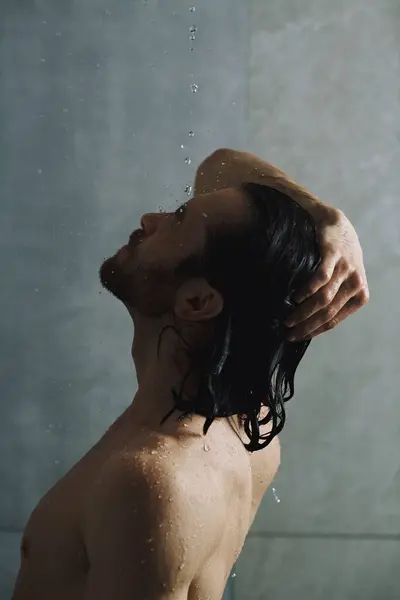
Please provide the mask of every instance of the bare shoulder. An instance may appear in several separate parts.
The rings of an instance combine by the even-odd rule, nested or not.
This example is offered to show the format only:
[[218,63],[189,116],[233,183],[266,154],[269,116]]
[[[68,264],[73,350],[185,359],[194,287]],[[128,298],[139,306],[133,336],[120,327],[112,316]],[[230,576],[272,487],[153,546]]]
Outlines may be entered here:
[[[127,590],[137,589],[148,590],[140,597],[186,598],[189,586],[218,545],[221,516],[219,490],[216,479],[207,477],[207,470],[189,471],[190,460],[177,464],[178,457],[173,454],[127,453],[112,456],[106,463],[94,486],[85,512],[84,537],[92,572],[89,598],[117,597],[111,593],[117,582]],[[110,595],[106,596],[105,590],[110,590]]]
[[178,452],[174,444],[164,443],[158,451],[151,450],[152,446],[142,451],[127,451],[111,457],[104,466],[92,492],[93,510],[87,513],[93,516],[100,507],[109,512],[115,511],[122,515],[126,509],[130,516],[138,515],[140,524],[148,531],[163,530],[163,536],[174,530],[174,539],[182,541],[197,529],[198,535],[190,546],[199,557],[218,537],[218,527],[222,510],[219,510],[221,495],[220,482],[189,453]]

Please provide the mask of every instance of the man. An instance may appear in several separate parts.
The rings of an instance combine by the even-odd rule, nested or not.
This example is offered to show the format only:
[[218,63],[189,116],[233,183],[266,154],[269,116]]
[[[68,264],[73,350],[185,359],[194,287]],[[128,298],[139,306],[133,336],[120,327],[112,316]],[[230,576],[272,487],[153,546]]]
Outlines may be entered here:
[[[360,244],[355,231],[343,213],[317,200],[269,164],[249,154],[223,149],[212,154],[198,167],[194,197],[173,214],[148,214],[142,217],[141,227],[120,250],[100,267],[101,284],[124,303],[134,323],[132,354],[137,372],[138,390],[133,402],[82,460],[45,495],[31,515],[22,540],[22,562],[12,600],[177,600],[220,599],[232,566],[237,559],[262,498],[280,466],[280,449],[277,435],[285,422],[284,402],[293,395],[293,376],[311,338],[332,327],[369,300]],[[298,323],[290,330],[289,321]]]

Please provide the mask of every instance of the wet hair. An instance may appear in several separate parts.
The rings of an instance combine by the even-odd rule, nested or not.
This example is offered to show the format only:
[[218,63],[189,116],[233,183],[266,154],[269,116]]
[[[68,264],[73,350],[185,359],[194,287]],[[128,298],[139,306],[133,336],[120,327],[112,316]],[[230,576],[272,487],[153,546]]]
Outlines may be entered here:
[[[176,268],[176,275],[183,278],[200,276],[206,278],[210,285],[220,292],[224,300],[223,310],[215,320],[215,331],[211,341],[204,349],[190,348],[183,339],[191,365],[179,388],[173,390],[174,407],[162,418],[161,425],[176,410],[183,411],[178,420],[195,413],[206,417],[203,432],[205,436],[215,418],[239,415],[249,440],[245,447],[251,452],[265,448],[284,427],[286,416],[284,403],[293,397],[295,372],[311,340],[291,342],[286,339],[287,331],[284,320],[295,304],[292,299],[293,293],[310,279],[321,261],[314,223],[310,214],[287,195],[270,187],[253,183],[245,183],[239,187],[249,201],[249,221],[236,226],[224,224],[208,230],[205,246],[201,254],[188,257]],[[200,374],[200,383],[195,397],[183,393],[185,384],[194,367]],[[271,422],[270,432],[261,435],[258,427]],[[260,409],[264,405],[269,409],[266,417],[260,420]]]

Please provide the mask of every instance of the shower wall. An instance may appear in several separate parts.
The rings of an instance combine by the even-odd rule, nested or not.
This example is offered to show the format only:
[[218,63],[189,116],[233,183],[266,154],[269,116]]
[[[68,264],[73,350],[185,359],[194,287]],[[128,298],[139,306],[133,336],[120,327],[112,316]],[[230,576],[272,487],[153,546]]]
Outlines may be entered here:
[[[0,6],[0,267],[2,279],[0,334],[1,338],[0,501],[0,600],[9,600],[19,562],[20,534],[33,507],[50,486],[78,460],[131,401],[137,387],[130,352],[132,333],[125,310],[109,295],[100,293],[97,271],[104,258],[111,255],[137,226],[141,213],[175,206],[187,199],[185,187],[192,183],[196,165],[209,153],[220,146],[244,147],[246,140],[245,115],[247,52],[246,10],[241,0],[202,0],[191,13],[192,1],[60,0],[4,0]],[[190,26],[198,27],[191,41]]]
[[343,209],[355,225],[363,247],[371,294],[369,304],[338,327],[314,340],[300,366],[295,385],[295,396],[288,405],[288,420],[281,437],[283,462],[275,486],[279,504],[271,491],[266,496],[236,568],[234,598],[249,600],[394,600],[400,597],[400,408],[397,375],[400,352],[399,331],[400,256],[399,149],[400,119],[399,92],[400,6],[397,0],[317,0],[267,2],[250,0],[249,104],[249,149],[277,164],[325,200]]
[[[370,304],[338,328],[314,340],[300,366],[282,441],[282,466],[273,491],[267,493],[225,594],[232,600],[378,600],[393,600],[399,596],[397,571],[400,558],[400,474],[399,465],[400,413],[395,375],[400,348],[397,334],[400,251],[398,194],[400,111],[398,97],[400,13],[397,0],[317,0],[266,2],[262,0],[202,0],[191,13],[192,1],[60,0],[4,0],[0,7],[0,267],[3,273],[0,330],[1,341],[0,380],[2,394],[0,436],[0,600],[9,600],[18,565],[21,532],[33,507],[46,490],[72,466],[131,401],[137,387],[130,356],[131,332],[124,309],[99,287],[97,271],[103,259],[120,246],[145,211],[173,207],[187,198],[184,188],[192,183],[195,167],[207,153],[220,146],[248,149],[277,164],[321,197],[343,209],[355,225],[363,245],[371,292]],[[191,41],[190,26],[198,27]]]

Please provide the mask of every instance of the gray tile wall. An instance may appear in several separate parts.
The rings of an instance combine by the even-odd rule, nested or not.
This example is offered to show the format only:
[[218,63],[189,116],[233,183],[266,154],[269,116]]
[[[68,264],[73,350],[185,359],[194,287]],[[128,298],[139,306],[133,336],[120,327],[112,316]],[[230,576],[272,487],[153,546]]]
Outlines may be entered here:
[[252,0],[250,24],[249,149],[277,164],[324,199],[342,208],[354,223],[362,242],[372,298],[364,309],[336,329],[313,341],[299,369],[295,397],[288,406],[288,423],[282,435],[282,466],[274,487],[281,501],[276,503],[272,491],[266,496],[236,568],[235,598],[250,600],[392,600],[400,598],[399,558],[400,554],[400,408],[397,375],[400,355],[398,298],[400,277],[399,144],[400,122],[399,89],[400,6],[397,0],[338,0],[261,2]]

